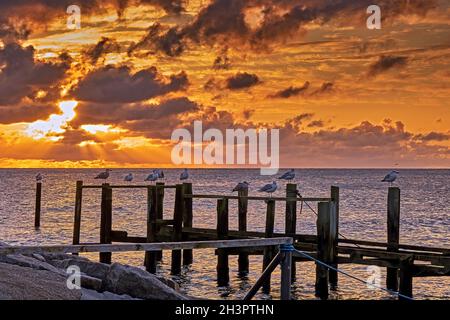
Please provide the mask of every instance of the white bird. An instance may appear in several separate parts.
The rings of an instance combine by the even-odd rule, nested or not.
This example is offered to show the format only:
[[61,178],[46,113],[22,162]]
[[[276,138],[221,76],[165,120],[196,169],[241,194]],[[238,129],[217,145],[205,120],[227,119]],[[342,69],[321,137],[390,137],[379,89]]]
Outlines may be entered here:
[[132,173],[130,173],[124,177],[124,181],[129,182],[133,181],[133,177],[134,178]]
[[145,180],[145,181],[149,181],[153,182],[157,180],[158,179],[158,175],[153,173],[149,174]]
[[383,182],[389,182],[390,185],[396,180],[399,174],[399,172],[394,170],[392,171],[386,175],[382,181]]
[[290,181],[294,179],[295,177],[295,173],[294,169],[290,169],[290,170],[286,172],[281,176],[277,179],[287,180]]
[[183,169],[185,170],[182,172],[180,176],[180,180],[187,180],[189,178],[189,174],[187,169]]
[[164,177],[164,172],[160,169],[157,169],[153,170],[153,175],[154,173],[157,177],[158,178],[163,179]]
[[264,186],[257,191],[262,192],[270,193],[271,197],[273,195],[271,194],[277,190],[277,185],[275,181],[273,181],[272,184],[268,184]]
[[94,179],[101,179],[106,180],[110,176],[109,172],[111,171],[110,169],[106,169],[105,171],[98,174]]
[[38,182],[41,182],[43,179],[43,177],[41,173],[38,173],[35,178],[36,178],[37,183]]
[[240,191],[244,191],[248,190],[249,186],[249,183],[245,181],[241,182],[239,182],[234,188],[232,191],[233,192]]

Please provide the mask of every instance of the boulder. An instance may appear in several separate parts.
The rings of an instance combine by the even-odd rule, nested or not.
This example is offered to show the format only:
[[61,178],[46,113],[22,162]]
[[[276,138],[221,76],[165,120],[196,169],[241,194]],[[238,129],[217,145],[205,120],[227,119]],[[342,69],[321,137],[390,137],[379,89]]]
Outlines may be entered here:
[[103,283],[103,289],[106,291],[110,291],[116,294],[127,294],[136,298],[152,300],[186,300],[187,298],[173,289],[163,283],[154,275],[136,267],[126,266],[115,263],[112,263]]
[[0,255],[0,262],[8,263],[19,266],[26,267],[38,270],[45,270],[53,272],[59,274],[64,274],[64,272],[50,264],[37,259],[19,254],[10,254],[8,255]]
[[62,260],[47,260],[49,263],[58,268],[66,270],[70,266],[74,265],[79,267],[81,272],[89,276],[102,280],[104,279],[109,270],[110,265],[102,263],[94,262],[87,259],[71,258],[73,257],[67,254],[66,259]]
[[4,263],[0,263],[0,300],[78,300],[82,297],[80,290],[71,290],[67,288],[66,282],[66,278],[61,275],[45,270],[38,270],[26,267]]
[[107,291],[103,292],[98,292],[94,290],[86,289],[82,288],[81,291],[81,300],[140,300],[138,299],[132,298],[131,296],[127,295],[118,295]]
[[87,275],[81,273],[80,282],[82,288],[92,289],[97,291],[101,291],[102,287],[102,280],[97,278],[91,277]]

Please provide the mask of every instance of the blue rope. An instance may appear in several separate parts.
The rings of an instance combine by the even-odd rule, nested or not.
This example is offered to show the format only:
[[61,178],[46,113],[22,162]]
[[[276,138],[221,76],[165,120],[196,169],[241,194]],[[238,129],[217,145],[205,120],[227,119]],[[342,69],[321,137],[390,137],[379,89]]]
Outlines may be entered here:
[[295,249],[293,245],[291,244],[281,244],[280,247],[280,252],[290,252],[295,251]]
[[[398,296],[404,298],[404,299],[413,301],[414,299],[405,295],[402,294],[396,291],[390,290],[380,286],[378,286],[374,284],[369,283],[346,272],[336,268],[321,261],[313,257],[302,251],[294,249],[296,250],[294,251],[302,255],[307,258],[312,260],[321,265],[324,266],[329,269],[333,270],[353,279],[381,290]],[[281,247],[280,245],[280,249],[281,251]]]

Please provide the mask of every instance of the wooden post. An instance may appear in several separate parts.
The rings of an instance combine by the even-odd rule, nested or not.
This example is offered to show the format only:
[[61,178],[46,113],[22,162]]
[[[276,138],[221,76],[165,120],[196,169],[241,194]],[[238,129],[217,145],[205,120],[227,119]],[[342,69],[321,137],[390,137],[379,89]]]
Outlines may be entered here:
[[[146,242],[148,243],[155,242],[156,230],[157,208],[156,210],[157,204],[157,195],[156,197],[157,192],[156,187],[150,185],[147,189],[147,231]],[[145,261],[144,263],[147,271],[151,273],[156,273],[156,269],[157,253],[156,251],[145,251]]]
[[[193,202],[192,198],[185,198],[184,203],[183,227],[191,228],[193,225]],[[193,250],[191,249],[187,249],[183,250],[183,265],[188,265],[192,264],[193,260]],[[192,187],[192,183],[183,183],[184,190],[184,194],[192,194],[193,190]],[[182,240],[189,240],[187,236]]]
[[[100,228],[100,244],[111,244],[112,217],[112,190],[109,184],[106,183],[102,185],[101,215]],[[111,252],[104,252],[100,254],[100,262],[110,264],[112,256]]]
[[77,181],[76,184],[75,206],[74,218],[73,235],[73,244],[76,245],[80,243],[81,218],[82,206],[82,197],[83,185],[83,181]]
[[[407,259],[401,263],[401,267],[399,273],[399,293],[405,296],[412,298],[413,296],[413,276],[412,272],[413,262],[412,257],[411,259]],[[406,300],[406,298],[399,296],[399,300]]]
[[[217,204],[217,236],[219,240],[224,240],[228,239],[229,222],[228,205],[228,199],[218,199]],[[218,257],[217,268],[217,281],[219,287],[223,286],[227,286],[229,283],[229,266],[228,255],[226,251],[222,249],[218,249],[217,253]]]
[[292,277],[291,273],[292,261],[292,245],[281,245],[280,250],[282,257],[280,264],[281,270],[281,300],[290,300],[291,282]]
[[[177,184],[176,186],[175,205],[173,219],[174,217],[174,223],[173,227],[172,240],[176,242],[182,240],[182,229],[183,219],[184,203],[183,184]],[[181,250],[172,250],[171,263],[171,274],[179,274],[181,271]]]
[[[398,252],[399,240],[400,209],[400,189],[396,187],[389,187],[388,193],[387,214],[387,251],[392,252]],[[394,268],[387,268],[386,281],[386,285],[388,289],[396,291],[398,290],[398,269]]]
[[[319,202],[318,205],[317,232],[317,259],[327,264],[330,264],[333,256],[333,247],[334,237],[333,235],[335,227],[335,206],[333,202]],[[316,262],[316,281],[315,286],[316,296],[324,300],[328,299],[328,290],[329,278],[328,269]]]
[[[247,221],[248,199],[246,198],[248,195],[248,190],[242,190],[238,192],[238,230],[243,232],[247,231]],[[239,253],[238,260],[238,271],[240,275],[246,275],[249,271],[249,258],[247,253]]]
[[[157,182],[156,185],[156,219],[163,220],[164,204],[164,197],[165,191],[164,186],[164,182]],[[156,257],[157,262],[162,260],[162,251],[155,251]],[[157,236],[160,229],[157,225],[155,228],[155,241],[157,241]]]
[[40,226],[41,208],[41,202],[42,188],[42,184],[41,182],[37,182],[36,187],[36,192],[35,211],[35,224],[34,222],[35,228],[39,228]]
[[[285,230],[286,236],[294,236],[296,233],[297,211],[297,201],[295,200],[293,201],[286,201],[285,224]],[[286,185],[286,198],[292,198],[297,199],[297,184],[290,183]],[[295,261],[292,261],[292,265],[291,270],[292,279],[294,280],[296,276],[296,268]]]
[[[338,262],[337,264],[338,257],[337,248],[338,244],[339,230],[339,201],[340,195],[339,187],[335,186],[331,186],[331,198],[335,205],[335,223],[334,234],[335,238],[333,242],[333,253],[331,262],[331,266],[338,268]],[[336,287],[338,284],[338,272],[334,270],[329,270],[329,279],[331,287]]]
[[[267,203],[266,221],[265,234],[265,238],[272,238],[274,233],[275,208],[275,200],[268,200]],[[274,246],[269,246],[264,248],[263,265],[263,270],[265,270],[274,256]],[[269,294],[271,289],[271,276],[269,275],[263,285],[262,289],[265,294]]]

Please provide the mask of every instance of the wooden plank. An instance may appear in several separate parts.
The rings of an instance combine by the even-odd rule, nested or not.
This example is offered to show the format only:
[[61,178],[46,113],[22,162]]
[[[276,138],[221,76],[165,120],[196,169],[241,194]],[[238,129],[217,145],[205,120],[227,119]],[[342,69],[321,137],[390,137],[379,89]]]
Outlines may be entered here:
[[[147,189],[148,187],[148,185],[111,185],[110,187],[113,189]],[[100,185],[85,185],[84,184],[83,189],[100,189],[103,187]],[[164,185],[164,189],[175,189],[176,187],[176,185]]]
[[[331,198],[323,197],[306,197],[302,198],[298,197],[293,198],[277,197],[250,196],[246,197],[247,200],[258,200],[267,201],[271,200],[276,201],[305,201],[314,202],[327,201],[331,201]],[[228,195],[222,195],[200,194],[188,194],[184,196],[188,198],[207,199],[231,199],[238,200],[240,196]]]
[[280,264],[281,272],[281,300],[290,300],[291,296],[290,291],[291,293],[291,285],[292,277],[291,270],[293,263],[292,255],[292,251],[288,251],[281,249],[281,253],[282,257]]
[[77,253],[100,252],[123,252],[146,251],[171,250],[194,249],[227,248],[254,247],[264,247],[269,245],[274,246],[285,244],[292,244],[292,238],[273,238],[269,239],[250,239],[228,240],[200,241],[173,242],[155,243],[97,244],[69,245],[24,246],[20,246],[0,247],[0,255],[17,254],[22,254],[27,255],[35,253]]
[[[193,225],[193,202],[192,198],[185,198],[184,201],[183,223],[183,227],[192,227]],[[193,260],[193,251],[189,249],[185,250],[183,250],[183,265],[188,265],[192,264]],[[185,194],[192,194],[193,191],[192,187],[192,183],[183,183],[184,193]],[[183,236],[183,241],[187,241],[190,238],[186,235],[187,236]]]
[[42,183],[37,181],[36,186],[35,213],[35,220],[34,224],[35,228],[39,228],[40,227],[41,211],[41,207],[42,187]]
[[[155,233],[155,241],[157,237],[157,233],[159,232],[160,226],[157,222],[157,220],[163,220],[164,208],[164,194],[165,196],[164,187],[165,186],[164,182],[157,182],[156,185],[156,213],[155,226],[156,224]],[[162,258],[162,251],[156,253],[156,260],[161,262]]]
[[[112,217],[112,190],[109,186],[109,184],[105,183],[102,188],[101,212],[100,231],[100,243],[105,244],[111,244]],[[107,253],[100,253],[100,262],[110,264],[112,258],[111,253],[105,252]]]
[[[339,187],[335,186],[331,186],[330,194],[333,202],[335,206],[334,212],[335,212],[333,236],[334,238],[332,245],[333,245],[333,254],[331,262],[331,266],[337,269],[338,267],[338,263],[337,258],[338,254],[337,249],[339,238],[339,202],[340,194]],[[332,287],[336,287],[338,284],[338,272],[330,269],[329,272],[329,282]]]
[[[390,252],[398,252],[399,236],[400,214],[400,189],[396,187],[389,187],[388,192],[387,215],[387,250]],[[392,268],[387,268],[386,281],[386,285],[388,289],[396,291],[398,290],[398,269]]]
[[75,245],[80,243],[81,222],[82,206],[82,195],[83,181],[77,181],[76,184],[75,206],[74,218],[73,235],[73,239],[72,243]]
[[[417,245],[399,244],[398,246],[399,250],[422,251],[423,253],[428,252],[433,252],[445,254],[450,255],[450,249],[448,248],[437,247],[421,246]],[[365,240],[349,239],[345,239],[341,238],[337,240],[339,243],[348,244],[353,244],[363,246],[382,247],[387,248],[388,243]]]
[[[248,203],[248,199],[245,198],[248,197],[248,189],[246,190],[242,190],[238,191],[238,230],[243,232],[247,232],[247,223]],[[248,254],[244,253],[240,253],[238,257],[238,271],[240,275],[244,275],[248,274],[249,270],[249,259]]]
[[[222,240],[228,239],[229,222],[228,203],[228,199],[217,199],[217,239]],[[217,257],[217,281],[219,287],[223,286],[227,286],[229,283],[229,264],[227,252],[223,250],[219,250]]]
[[[272,238],[274,233],[275,211],[275,200],[268,200],[267,203],[266,219],[265,234],[264,238]],[[272,260],[275,254],[274,251],[275,247],[266,247],[264,251],[263,262],[263,269],[264,271]],[[262,289],[265,294],[269,294],[271,289],[271,278],[270,274],[269,274],[263,284]]]
[[[412,259],[408,259],[404,261],[402,261],[401,266],[399,272],[399,293],[404,296],[411,298],[413,297],[413,276],[412,271],[413,261]],[[407,299],[399,295],[399,300],[405,300]]]
[[[172,241],[182,241],[182,235],[184,203],[184,192],[182,183],[176,186],[175,202],[174,215],[173,213],[174,221],[173,232],[172,237]],[[181,250],[172,250],[171,261],[171,274],[178,274],[181,272],[182,254]]]

